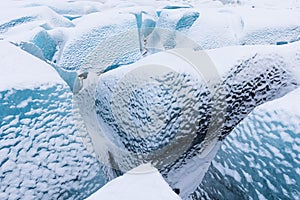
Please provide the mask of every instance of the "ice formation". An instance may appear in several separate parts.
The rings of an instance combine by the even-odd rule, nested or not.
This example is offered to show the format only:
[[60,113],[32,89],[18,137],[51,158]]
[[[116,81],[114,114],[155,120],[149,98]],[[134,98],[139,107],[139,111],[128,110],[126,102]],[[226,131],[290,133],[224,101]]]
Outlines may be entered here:
[[0,117],[1,121],[0,132],[0,166],[0,199],[29,199],[36,198],[40,199],[49,198],[84,198],[104,183],[96,158],[88,153],[82,143],[82,139],[78,136],[76,128],[72,119],[72,94],[69,88],[52,67],[17,47],[5,41],[0,41],[1,50],[6,49],[0,52],[1,60],[1,73],[0,102],[1,108]]
[[[154,1],[67,1],[55,0],[50,2],[37,0],[15,1],[11,0],[0,2],[0,65],[0,108],[0,199],[30,199],[34,198],[81,199],[91,194],[107,181],[120,175],[120,171],[109,169],[118,165],[116,154],[97,147],[101,142],[93,138],[78,124],[77,115],[72,107],[73,94],[96,111],[78,119],[94,119],[93,123],[100,124],[105,131],[102,135],[128,151],[146,153],[159,149],[175,138],[176,130],[182,125],[197,131],[192,144],[181,156],[166,165],[159,166],[159,171],[171,187],[180,189],[180,196],[184,199],[241,199],[300,198],[299,137],[299,110],[295,111],[299,97],[299,73],[300,53],[299,49],[300,27],[300,2],[291,0],[283,2],[278,0],[252,1]],[[140,62],[161,64],[163,53],[151,54],[180,47],[195,47],[194,44],[209,55],[219,73],[221,82],[215,85],[217,95],[213,97],[201,79],[190,72],[171,66],[174,73],[167,73],[155,80],[156,84],[149,84],[126,99],[119,98],[110,91],[118,80],[124,80],[124,75]],[[163,131],[146,139],[139,140],[122,129],[134,130],[133,124],[119,125],[123,118],[112,113],[128,103],[129,118],[139,127],[147,125],[141,132],[161,127]],[[206,148],[207,137],[214,132],[213,139],[224,140],[223,145],[219,142],[207,156],[198,157],[196,152]],[[80,92],[85,81],[92,81],[90,86],[96,89],[94,98],[86,99]],[[208,129],[208,122],[219,110],[224,111],[223,119],[225,123],[213,125],[217,130]],[[188,112],[199,113],[195,119],[192,114],[188,120],[200,122],[193,128],[191,123],[182,124]],[[187,106],[187,96],[175,97],[178,92],[191,95],[195,108]],[[99,162],[99,151],[110,161],[111,167]],[[166,106],[168,113],[158,109],[150,115],[151,106]],[[126,85],[113,92],[126,95]],[[169,78],[174,81],[160,87],[159,82]],[[159,118],[160,112],[166,113],[165,121]],[[155,124],[150,120],[156,115],[159,123]],[[181,116],[182,107],[191,109]],[[175,90],[176,81],[183,83]],[[212,106],[210,102],[217,102],[218,108]],[[121,104],[113,105],[112,100]]]

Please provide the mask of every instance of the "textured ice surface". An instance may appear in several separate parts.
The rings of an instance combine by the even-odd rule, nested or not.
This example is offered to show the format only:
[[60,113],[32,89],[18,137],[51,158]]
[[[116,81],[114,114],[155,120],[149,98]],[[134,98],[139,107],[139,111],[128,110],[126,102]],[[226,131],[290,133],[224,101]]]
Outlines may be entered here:
[[[266,56],[253,50],[251,55],[235,47],[212,51],[219,59],[215,60],[227,86],[227,100],[229,104],[235,101],[239,109],[228,108],[228,122],[224,136],[257,105],[273,98],[279,97],[296,86],[289,73],[295,74],[300,58],[299,53],[295,54],[289,43],[299,46],[299,1],[256,0],[222,1],[225,6],[219,1],[178,0],[170,1],[111,1],[107,0],[97,1],[25,0],[23,1],[0,1],[0,40],[6,40],[6,45],[1,47],[1,51],[0,98],[3,109],[0,113],[1,120],[0,163],[0,199],[34,198],[82,198],[101,186],[103,179],[99,164],[93,154],[87,152],[81,141],[72,119],[71,94],[64,82],[46,64],[18,50],[22,49],[39,58],[52,63],[60,74],[72,89],[76,74],[63,71],[86,70],[94,69],[96,73],[114,70],[120,66],[134,62],[151,53],[151,48],[166,49],[180,47],[176,30],[194,40],[205,50],[234,45],[285,44],[292,52],[288,58],[273,46],[269,46],[276,54]],[[300,164],[295,156],[299,154],[299,144],[294,126],[300,120],[289,115],[290,111],[267,111],[269,118],[264,116],[258,108],[251,116],[242,123],[226,141],[198,192],[209,198],[244,198],[249,193],[254,198],[299,198],[299,170],[296,166]],[[175,170],[168,180],[172,187],[193,185],[197,187],[197,181],[190,181],[206,170],[203,163],[193,164],[194,161],[180,171]],[[160,102],[150,94],[134,105],[141,110],[131,109],[132,119],[141,117],[140,125],[148,123],[144,105],[150,105]],[[262,171],[236,167],[235,160],[257,164],[252,168],[257,169],[268,166]],[[268,140],[258,153],[252,150],[259,141],[263,141],[263,133],[274,130],[274,134],[265,136]],[[144,140],[140,151],[152,150],[158,147]],[[154,88],[150,87],[136,92],[135,100]],[[21,48],[16,51],[10,51],[7,42],[12,42]],[[15,61],[7,62],[8,55],[14,55]],[[176,178],[188,181],[181,185],[176,182]],[[133,142],[130,147],[135,151],[138,143]],[[252,73],[252,66],[258,67],[257,73]],[[257,176],[263,177],[263,182],[255,181]],[[184,175],[185,168],[194,171]],[[277,85],[284,89],[277,94]],[[292,66],[290,71],[285,71],[285,66]],[[236,118],[230,119],[232,113],[238,114]],[[259,45],[248,49],[261,49]],[[159,145],[167,143],[165,137]],[[280,174],[274,178],[270,176],[275,173]],[[249,142],[249,148],[242,148]],[[289,144],[283,150],[282,144]],[[249,89],[254,87],[255,94]],[[250,151],[252,156],[245,157]],[[266,157],[270,162],[262,161]],[[28,56],[31,61],[23,59]],[[244,104],[246,99],[250,106]],[[156,95],[164,93],[157,91]],[[261,124],[255,126],[256,121]],[[284,126],[289,127],[281,131]],[[188,159],[188,154],[183,160]],[[293,119],[293,123],[288,122]]]
[[104,181],[100,167],[95,157],[86,150],[82,143],[82,135],[79,136],[73,121],[72,108],[72,94],[67,86],[59,77],[55,70],[50,66],[15,46],[6,42],[0,41],[1,50],[6,49],[0,52],[0,69],[1,67],[0,89],[0,199],[81,199],[87,196],[102,185]]
[[243,120],[225,140],[198,189],[194,194],[193,199],[203,198],[204,199],[300,199],[299,185],[300,181],[300,161],[299,157],[300,145],[300,119],[298,103],[300,99],[300,89],[297,90],[277,100],[265,104],[255,109],[248,117]]
[[[99,71],[104,71],[107,66],[120,64],[120,62],[126,64],[136,61],[141,56],[140,53],[136,19],[134,15],[129,13],[117,13],[112,19],[108,12],[114,12],[115,11],[107,11],[88,15],[77,20],[76,25],[71,36],[64,46],[64,50],[60,56],[58,64],[61,67],[67,70],[82,70],[91,69],[91,66],[98,66]],[[100,57],[102,62],[98,63]]]
[[[134,64],[115,70],[110,71],[100,76],[91,88],[96,88],[95,95],[92,94],[94,90],[84,85],[83,90],[78,93],[78,104],[93,141],[98,156],[104,158],[104,162],[112,167],[127,172],[125,166],[135,166],[131,163],[138,164],[131,155],[136,154],[139,162],[150,160],[156,165],[171,187],[180,189],[182,198],[186,198],[201,182],[205,164],[210,162],[216,150],[211,151],[215,140],[222,140],[256,107],[266,102],[280,97],[298,87],[298,79],[292,71],[299,60],[291,61],[289,56],[293,57],[299,53],[296,44],[288,47],[276,46],[269,48],[263,45],[259,48],[245,47],[236,47],[248,57],[240,60],[239,56],[229,58],[234,65],[221,65],[222,57],[214,57],[219,54],[225,56],[233,52],[225,48],[216,50],[211,52],[212,58],[216,59],[217,68],[221,74],[221,80],[214,85],[215,89],[214,95],[204,86],[202,79],[195,79],[196,73],[191,72],[190,65],[176,57],[168,56],[168,53],[158,53],[148,57]],[[195,134],[187,149],[182,149],[178,146],[172,151],[181,155],[174,160],[173,154],[161,154],[160,150],[166,147],[168,143],[176,138],[182,138]],[[185,71],[178,76],[177,72],[181,70]],[[87,84],[94,79],[87,78]],[[168,71],[161,66],[169,66]],[[145,69],[137,67],[145,65]],[[164,163],[164,159],[169,160],[168,163]],[[152,155],[153,150],[156,154]]]
[[41,199],[82,199],[101,186],[103,182],[99,165],[95,158],[83,146],[81,138],[77,135],[76,128],[72,120],[72,95],[69,91],[68,87],[64,85],[54,85],[52,86],[42,85],[39,87],[30,89],[2,91],[0,94],[1,98],[0,103],[1,107],[0,118],[0,141],[0,195],[1,199],[30,199],[34,198]]

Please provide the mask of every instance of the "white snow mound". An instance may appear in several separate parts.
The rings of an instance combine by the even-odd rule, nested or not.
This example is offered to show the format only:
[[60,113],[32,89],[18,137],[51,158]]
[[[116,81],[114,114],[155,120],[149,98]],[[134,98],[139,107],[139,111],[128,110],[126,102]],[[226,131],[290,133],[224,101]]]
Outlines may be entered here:
[[180,200],[181,198],[177,195],[176,195],[165,181],[162,176],[157,169],[153,167],[149,164],[143,164],[129,171],[124,175],[115,179],[108,183],[88,198],[86,200],[101,200],[99,199],[108,200],[142,200]]
[[28,88],[32,89],[39,86],[46,84],[65,84],[58,74],[51,66],[30,54],[24,51],[10,43],[6,41],[0,41],[0,47],[3,51],[0,51],[0,91],[8,90],[13,89],[21,89]]

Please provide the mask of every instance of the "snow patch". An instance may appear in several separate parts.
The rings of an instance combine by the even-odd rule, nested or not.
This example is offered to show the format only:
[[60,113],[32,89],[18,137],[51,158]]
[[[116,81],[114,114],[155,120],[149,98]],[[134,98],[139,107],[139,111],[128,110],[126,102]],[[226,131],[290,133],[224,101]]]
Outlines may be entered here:
[[175,194],[166,182],[158,171],[158,170],[153,167],[149,164],[143,164],[129,171],[124,175],[113,180],[105,185],[100,189],[89,197],[87,200],[97,200],[101,199],[118,200],[141,200],[139,199],[148,200],[180,200],[181,198]]
[[54,69],[49,65],[37,58],[23,51],[19,48],[11,44],[6,41],[0,41],[0,48],[5,50],[0,52],[0,67],[1,71],[0,76],[0,91],[12,89],[34,88],[44,84],[65,84]]

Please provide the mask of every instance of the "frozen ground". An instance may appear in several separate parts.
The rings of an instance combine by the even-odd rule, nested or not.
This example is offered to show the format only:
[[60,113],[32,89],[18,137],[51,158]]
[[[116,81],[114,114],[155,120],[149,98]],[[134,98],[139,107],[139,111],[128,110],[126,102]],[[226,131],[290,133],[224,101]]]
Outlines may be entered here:
[[[0,1],[0,177],[0,199],[83,199],[101,187],[110,177],[98,161],[87,133],[78,132],[72,108],[73,91],[78,89],[74,81],[75,71],[93,70],[101,73],[113,70],[123,65],[134,63],[150,53],[152,47],[165,50],[186,45],[176,43],[176,31],[197,43],[204,49],[210,49],[208,52],[221,74],[225,75],[240,64],[248,67],[244,74],[253,75],[251,67],[268,71],[268,66],[256,63],[269,61],[280,69],[282,61],[291,77],[299,80],[300,1],[259,0],[221,1],[204,0],[138,1],[92,1],[33,0],[15,1]],[[237,112],[234,116],[246,117],[225,140],[198,188],[189,198],[226,199],[300,199],[300,193],[300,151],[300,114],[299,109],[300,91],[297,89],[283,97],[258,107],[249,115]],[[296,88],[291,78],[279,73],[275,80],[281,80],[283,89],[267,100],[277,98]],[[181,186],[175,179],[165,176],[172,187]],[[241,76],[238,83],[242,82],[248,76]],[[158,47],[157,38],[162,42]],[[178,178],[185,175],[177,173]],[[257,54],[253,60],[247,61]],[[164,184],[159,176],[160,183]],[[189,165],[184,170],[188,171]]]

